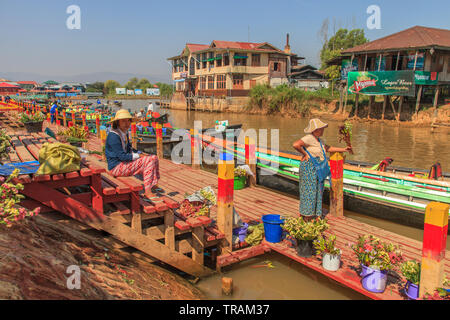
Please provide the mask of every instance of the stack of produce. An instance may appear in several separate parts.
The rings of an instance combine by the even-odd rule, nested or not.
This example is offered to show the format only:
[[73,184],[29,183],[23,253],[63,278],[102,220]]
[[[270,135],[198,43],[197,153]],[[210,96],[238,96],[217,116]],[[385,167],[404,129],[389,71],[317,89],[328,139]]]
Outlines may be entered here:
[[216,197],[214,192],[211,187],[206,187],[196,192],[191,195],[186,196],[182,202],[179,210],[181,214],[185,217],[205,216],[209,217],[210,213],[210,208],[216,204]]

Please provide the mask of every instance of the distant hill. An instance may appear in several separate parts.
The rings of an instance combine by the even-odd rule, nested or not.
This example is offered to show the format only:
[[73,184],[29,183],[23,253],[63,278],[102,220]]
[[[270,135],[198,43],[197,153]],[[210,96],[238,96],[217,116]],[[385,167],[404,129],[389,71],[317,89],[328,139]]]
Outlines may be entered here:
[[169,83],[170,75],[151,75],[127,73],[103,72],[99,72],[83,74],[62,76],[50,75],[45,75],[33,73],[13,72],[0,72],[0,78],[4,78],[13,81],[36,81],[40,83],[50,80],[54,80],[60,82],[82,82],[82,83],[99,81],[103,82],[107,80],[115,80],[124,85],[130,78],[135,77],[139,79],[144,78],[148,79],[151,83],[160,82]]

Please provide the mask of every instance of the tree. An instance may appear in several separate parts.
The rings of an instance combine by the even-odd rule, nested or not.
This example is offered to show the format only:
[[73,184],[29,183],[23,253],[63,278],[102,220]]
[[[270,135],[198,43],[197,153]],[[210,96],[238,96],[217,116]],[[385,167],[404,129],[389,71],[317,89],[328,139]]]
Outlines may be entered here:
[[136,88],[142,89],[144,91],[148,88],[152,87],[151,86],[151,84],[148,79],[143,78],[139,80],[136,86],[138,87]]
[[134,77],[132,78],[127,82],[125,86],[127,90],[128,89],[133,90],[137,88],[138,80],[138,78]]
[[120,83],[114,80],[107,80],[104,84],[104,89],[107,94],[114,94],[117,87],[120,87]]
[[173,95],[174,89],[172,85],[159,82],[158,82],[155,84],[159,87],[160,91],[160,96],[163,97],[169,98],[170,97]]
[[[368,39],[365,38],[363,29],[354,29],[349,31],[341,27],[329,40],[325,42],[322,49],[320,53],[321,65],[321,70],[325,71],[327,76],[332,82],[332,93],[333,91],[334,81],[340,77],[340,66],[334,65],[328,65],[329,61],[340,56],[341,55],[341,51],[368,42]],[[323,33],[322,29],[321,31],[322,35]]]
[[94,82],[94,83],[86,85],[86,91],[89,92],[102,92],[103,94],[104,88],[104,83],[102,82]]

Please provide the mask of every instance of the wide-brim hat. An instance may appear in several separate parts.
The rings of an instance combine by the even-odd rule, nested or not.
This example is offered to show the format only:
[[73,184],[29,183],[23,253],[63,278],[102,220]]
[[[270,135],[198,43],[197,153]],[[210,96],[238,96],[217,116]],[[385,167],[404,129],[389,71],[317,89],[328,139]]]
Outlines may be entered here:
[[317,129],[329,127],[327,126],[329,125],[323,122],[319,119],[318,118],[314,118],[309,121],[309,124],[304,130],[305,133],[311,133]]
[[112,123],[118,120],[125,119],[131,119],[132,122],[134,119],[133,117],[128,110],[124,109],[121,109],[117,111],[114,117],[110,121],[110,123]]

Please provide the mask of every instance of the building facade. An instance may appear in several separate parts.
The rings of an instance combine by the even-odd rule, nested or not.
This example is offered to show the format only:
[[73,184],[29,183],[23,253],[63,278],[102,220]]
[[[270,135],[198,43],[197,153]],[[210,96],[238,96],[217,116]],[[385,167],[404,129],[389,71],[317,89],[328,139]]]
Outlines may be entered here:
[[172,78],[175,83],[177,92],[182,93],[186,96],[229,96],[234,97],[247,96],[250,89],[256,85],[267,83],[274,86],[288,82],[288,75],[292,67],[298,64],[298,60],[304,59],[290,52],[288,40],[284,52],[269,43],[259,43],[218,41],[214,40],[210,45],[194,44],[187,44],[180,55],[168,59],[172,64]]

